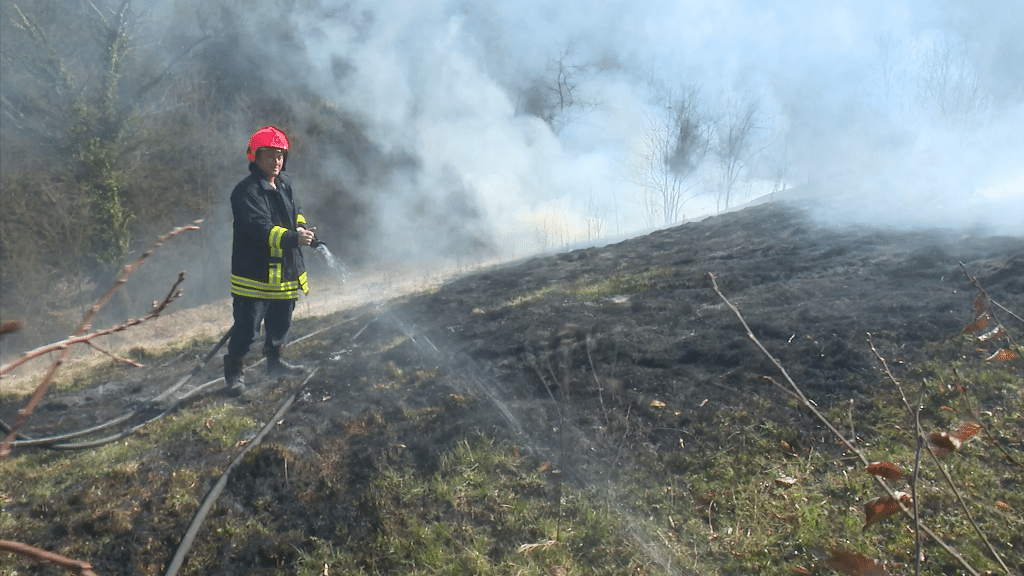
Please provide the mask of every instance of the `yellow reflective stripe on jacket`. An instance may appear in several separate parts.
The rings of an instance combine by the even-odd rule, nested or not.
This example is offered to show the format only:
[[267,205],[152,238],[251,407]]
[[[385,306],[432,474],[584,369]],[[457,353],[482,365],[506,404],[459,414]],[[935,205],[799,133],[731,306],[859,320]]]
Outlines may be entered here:
[[[305,272],[299,280],[273,284],[266,282],[262,282],[236,275],[231,275],[232,294],[261,299],[297,299],[300,286],[306,284]],[[307,292],[308,288],[302,291]]]
[[263,300],[295,300],[298,296],[298,291],[286,292],[264,292],[256,290],[245,289],[232,285],[232,295],[248,297]]
[[273,226],[269,232],[268,243],[271,258],[282,258],[283,254],[282,243],[283,237],[287,229],[279,226]]
[[232,274],[231,278],[233,286],[255,289],[270,292],[292,291],[297,290],[300,286],[300,280],[274,283],[267,282],[263,282]]

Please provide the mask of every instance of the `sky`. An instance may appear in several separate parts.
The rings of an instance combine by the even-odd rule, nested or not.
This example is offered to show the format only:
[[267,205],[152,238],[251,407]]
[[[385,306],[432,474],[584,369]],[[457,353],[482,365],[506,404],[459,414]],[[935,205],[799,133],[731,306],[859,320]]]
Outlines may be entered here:
[[[454,202],[451,225],[474,227],[510,256],[592,239],[597,235],[623,236],[665,224],[646,213],[640,170],[650,162],[650,127],[666,123],[665,101],[687,89],[695,89],[708,117],[722,119],[754,100],[759,108],[730,209],[780,188],[801,187],[801,202],[826,222],[908,228],[949,227],[977,233],[1024,234],[1024,0],[961,2],[910,0],[849,2],[720,0],[713,1],[583,2],[414,0],[292,1],[260,6],[248,15],[254,30],[271,23],[294,32],[287,44],[261,39],[276,56],[280,74],[317,92],[325,101],[360,119],[373,142],[386,152],[401,152],[415,159],[415,165],[369,183],[356,179],[357,166],[328,162],[371,208],[379,245],[410,256],[442,240],[429,236],[437,219],[418,221],[410,199],[433,196],[442,212]],[[531,87],[552,85],[558,60],[573,69],[576,103],[550,124],[527,112]],[[688,182],[683,219],[698,219],[723,210],[719,168],[709,160]]]

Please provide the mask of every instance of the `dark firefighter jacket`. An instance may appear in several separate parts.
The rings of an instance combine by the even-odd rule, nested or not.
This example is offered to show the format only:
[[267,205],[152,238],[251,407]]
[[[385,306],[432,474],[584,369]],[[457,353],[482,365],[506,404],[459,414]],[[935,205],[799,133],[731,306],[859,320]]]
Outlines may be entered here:
[[281,172],[276,180],[277,190],[271,187],[265,175],[255,163],[249,163],[250,174],[235,187],[230,197],[233,219],[231,278],[232,295],[253,298],[279,300],[297,299],[299,289],[308,294],[308,283],[302,254],[298,245],[297,227],[306,227],[306,222],[293,196],[290,177]]

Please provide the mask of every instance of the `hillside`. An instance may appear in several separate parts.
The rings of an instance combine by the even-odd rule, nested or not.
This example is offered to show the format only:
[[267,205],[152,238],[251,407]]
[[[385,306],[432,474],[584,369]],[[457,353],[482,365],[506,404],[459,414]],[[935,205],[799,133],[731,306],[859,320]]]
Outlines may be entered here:
[[[975,442],[949,462],[959,476],[968,478],[983,527],[1010,566],[1024,570],[1023,477],[992,443],[1024,462],[1021,362],[984,363],[993,346],[958,334],[974,317],[975,292],[959,261],[995,300],[1015,312],[1024,311],[1024,239],[820,226],[784,204],[767,204],[605,246],[531,259],[466,275],[430,291],[297,321],[288,356],[316,370],[307,381],[266,382],[257,364],[247,375],[253,388],[238,399],[219,394],[219,358],[169,400],[146,404],[189,372],[214,343],[206,337],[172,353],[143,357],[146,368],[107,367],[79,378],[77,386],[51,394],[30,420],[29,436],[45,437],[136,414],[113,431],[173,409],[168,415],[116,442],[88,450],[52,451],[21,447],[4,464],[0,534],[89,562],[102,574],[163,574],[198,506],[231,461],[293,392],[297,400],[257,447],[241,460],[201,531],[180,574],[792,574],[795,566],[827,573],[820,551],[840,543],[896,566],[910,562],[912,539],[898,517],[862,533],[862,502],[878,494],[859,464],[813,416],[770,382],[783,380],[712,287],[710,273],[763,343],[819,408],[877,459],[913,462],[912,427],[866,336],[916,398],[927,383],[923,417],[929,426],[951,428],[967,416],[955,377],[984,414],[995,441]],[[981,570],[998,569],[960,519],[941,522],[945,535]],[[956,513],[935,470],[928,474],[929,518]],[[958,571],[953,560],[929,546],[926,574]],[[18,574],[52,574],[57,569],[0,556]],[[25,398],[6,396],[0,405],[0,419],[11,423]]]

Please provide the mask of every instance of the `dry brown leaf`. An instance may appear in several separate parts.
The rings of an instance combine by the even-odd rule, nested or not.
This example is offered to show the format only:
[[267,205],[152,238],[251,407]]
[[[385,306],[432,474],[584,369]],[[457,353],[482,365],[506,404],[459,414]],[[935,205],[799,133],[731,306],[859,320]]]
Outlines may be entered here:
[[888,480],[897,480],[903,477],[902,471],[898,465],[888,461],[884,461],[880,462],[875,462],[866,467],[866,471],[870,474],[876,475]]
[[929,442],[938,457],[943,458],[960,449],[962,442],[959,438],[952,436],[945,432],[932,432],[928,437]]
[[984,328],[988,324],[990,317],[988,313],[986,312],[977,317],[976,319],[962,330],[961,334],[976,332]]
[[1019,356],[1015,351],[1001,348],[994,353],[990,357],[986,358],[986,361],[1006,361],[1015,359],[1019,357]]
[[952,453],[960,450],[964,444],[976,435],[981,430],[981,426],[973,422],[963,422],[959,426],[952,434],[944,432],[933,432],[928,436],[928,440],[937,456],[941,457],[945,457]]
[[972,422],[963,422],[953,434],[953,436],[959,439],[962,443],[966,443],[972,438],[981,430],[981,426],[979,424]]
[[666,406],[665,402],[658,400],[652,400],[649,405],[653,408],[662,408],[666,407]]
[[[897,500],[887,495],[868,500],[864,505],[866,521],[862,529],[862,531],[900,510]],[[904,492],[894,492],[898,499],[906,506],[910,506],[912,502],[910,496]]]
[[831,569],[852,576],[886,576],[887,572],[882,564],[876,560],[871,559],[857,552],[839,549],[833,549],[830,551],[831,557],[826,561],[826,565]]
[[797,574],[808,575],[812,574],[812,572],[806,568],[802,566],[798,565],[793,565],[793,572]]
[[976,317],[980,315],[988,310],[988,304],[987,299],[984,294],[979,294],[975,301],[974,300],[973,306],[975,311]]
[[548,461],[543,463],[538,467],[537,472],[542,473],[548,470],[551,466],[551,462]]

